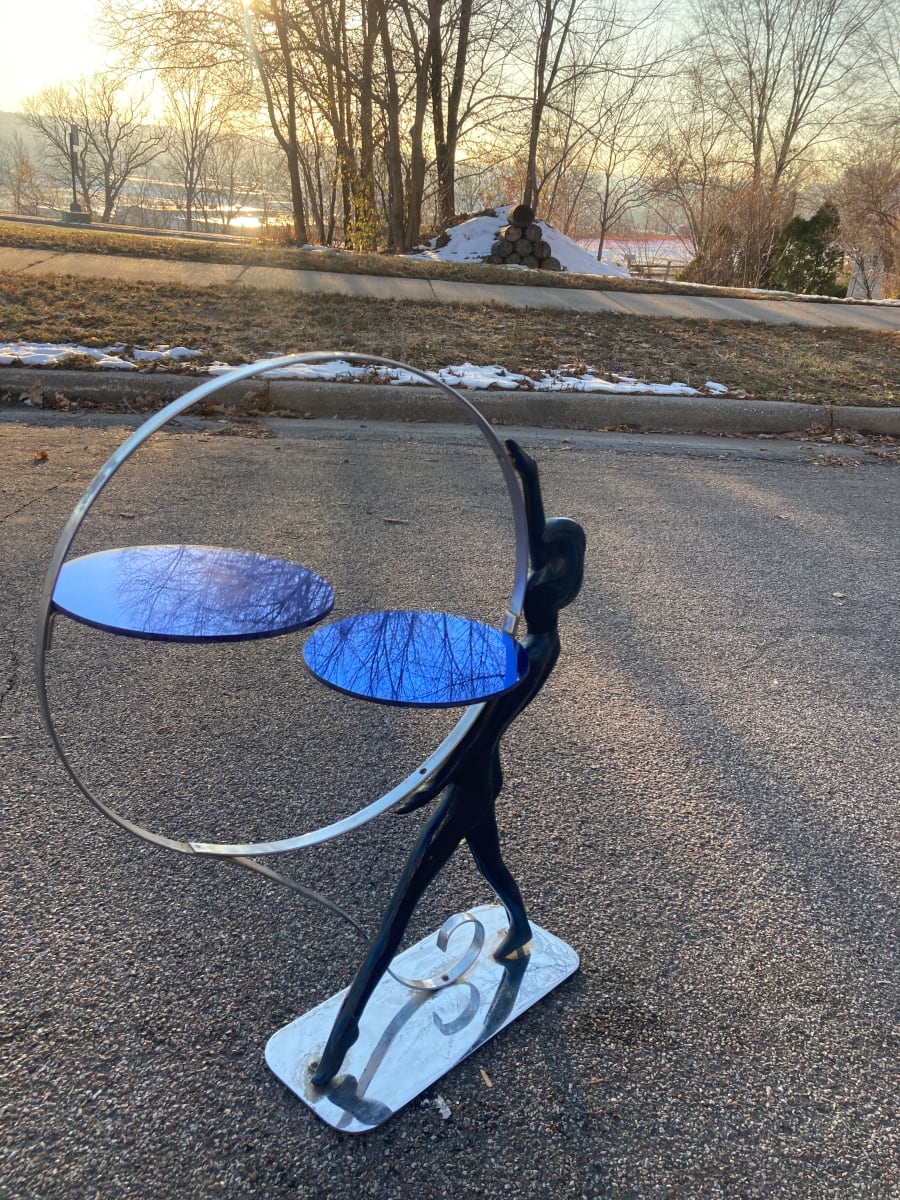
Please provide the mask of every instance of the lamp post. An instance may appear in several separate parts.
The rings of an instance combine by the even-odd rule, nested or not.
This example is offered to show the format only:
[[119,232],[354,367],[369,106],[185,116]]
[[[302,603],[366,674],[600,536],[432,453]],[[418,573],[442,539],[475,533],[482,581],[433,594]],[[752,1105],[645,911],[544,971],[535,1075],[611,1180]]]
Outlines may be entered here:
[[71,125],[69,138],[70,146],[70,159],[72,190],[72,202],[70,206],[70,212],[74,214],[80,214],[82,210],[77,198],[76,179],[76,148],[79,143],[79,131],[77,126]]

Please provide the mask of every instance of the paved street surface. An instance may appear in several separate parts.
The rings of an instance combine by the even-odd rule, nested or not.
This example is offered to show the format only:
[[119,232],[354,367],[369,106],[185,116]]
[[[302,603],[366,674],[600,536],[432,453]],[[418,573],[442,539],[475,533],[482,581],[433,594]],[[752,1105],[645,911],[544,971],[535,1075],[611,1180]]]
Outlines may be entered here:
[[[0,424],[0,788],[4,818],[0,1198],[111,1200],[244,1196],[317,1200],[485,1198],[896,1200],[900,1193],[899,899],[900,476],[889,460],[796,444],[522,432],[541,465],[548,510],[583,522],[590,552],[583,594],[562,617],[563,654],[553,679],[504,742],[505,791],[498,806],[503,841],[533,918],[579,950],[580,972],[375,1133],[353,1138],[322,1125],[265,1067],[262,1050],[270,1033],[347,984],[361,952],[349,928],[290,893],[230,865],[174,855],[136,841],[94,812],[62,772],[39,722],[31,673],[34,614],[53,545],[78,496],[126,432],[117,423],[44,422]],[[261,550],[305,562],[335,585],[337,617],[375,607],[434,607],[499,622],[511,574],[510,521],[496,463],[467,430],[316,422],[279,425],[277,436],[223,436],[195,419],[156,437],[115,478],[89,516],[76,550],[183,540]],[[322,689],[301,668],[302,635],[228,646],[178,646],[119,639],[59,620],[49,660],[52,707],[74,764],[109,803],[170,837],[280,837],[351,812],[412,770],[456,718],[371,706]],[[386,816],[344,839],[277,860],[277,866],[342,901],[371,929],[424,816]],[[463,848],[425,899],[409,937],[416,940],[454,911],[489,899]],[[421,1020],[455,1016],[452,991],[422,1009]]]
[[421,279],[405,279],[364,275],[222,264],[0,247],[0,271],[21,271],[34,275],[64,275],[200,287],[213,284],[290,290],[306,294],[324,294],[367,299],[415,301],[482,305],[489,303],[525,308],[553,308],[587,312],[603,312],[660,318],[755,321],[772,324],[797,324],[816,327],[855,327],[873,331],[900,330],[900,305],[823,302],[769,298],[762,294],[751,299],[728,296],[656,294],[532,286],[500,285]]

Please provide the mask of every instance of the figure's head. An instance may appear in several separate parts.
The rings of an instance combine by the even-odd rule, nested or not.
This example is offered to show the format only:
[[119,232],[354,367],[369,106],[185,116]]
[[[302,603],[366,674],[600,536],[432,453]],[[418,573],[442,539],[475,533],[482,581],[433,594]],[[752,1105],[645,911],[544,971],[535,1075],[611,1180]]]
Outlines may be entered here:
[[559,610],[573,601],[582,586],[586,540],[584,530],[576,521],[566,518],[545,519],[543,501],[537,464],[514,440],[506,440],[506,449],[521,480],[527,520],[529,548],[532,570],[527,583],[524,605],[524,613],[530,631],[536,633],[547,631],[555,625]]
[[529,578],[525,595],[524,612],[530,631],[539,632],[552,627],[557,618],[559,610],[572,602],[579,592],[583,582],[586,539],[583,528],[576,522],[568,518],[554,518],[547,522],[543,534],[533,548],[533,570]]

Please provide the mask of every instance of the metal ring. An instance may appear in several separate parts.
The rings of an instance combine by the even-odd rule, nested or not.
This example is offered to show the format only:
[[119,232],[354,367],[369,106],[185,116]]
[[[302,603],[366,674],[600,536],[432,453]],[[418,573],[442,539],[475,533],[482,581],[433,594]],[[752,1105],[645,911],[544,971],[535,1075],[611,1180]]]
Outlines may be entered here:
[[120,827],[148,842],[183,853],[233,857],[281,853],[321,843],[361,826],[409,798],[447,760],[473,726],[485,704],[470,705],[441,744],[416,770],[379,798],[345,818],[297,836],[265,842],[225,844],[175,840],[153,832],[127,819],[92,793],[70,762],[52,718],[46,687],[46,661],[54,615],[53,594],[61,568],[84,519],[110,479],[150,436],[190,407],[234,383],[275,369],[298,365],[340,361],[403,370],[444,392],[461,405],[481,432],[501,466],[512,508],[515,537],[515,566],[509,602],[501,623],[502,630],[512,635],[522,611],[528,571],[528,538],[524,501],[514,469],[494,429],[473,404],[450,385],[417,368],[383,357],[334,351],[288,355],[247,364],[201,384],[148,418],[107,460],[78,501],[54,549],[41,598],[36,630],[35,671],[39,709],[56,753],[76,787],[95,808]]

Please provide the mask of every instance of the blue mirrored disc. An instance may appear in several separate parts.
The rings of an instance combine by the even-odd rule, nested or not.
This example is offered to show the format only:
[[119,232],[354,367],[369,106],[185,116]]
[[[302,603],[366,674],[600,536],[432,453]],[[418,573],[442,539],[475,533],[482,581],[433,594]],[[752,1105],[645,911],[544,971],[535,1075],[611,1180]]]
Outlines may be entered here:
[[142,638],[178,641],[222,641],[268,637],[304,628],[326,616],[333,608],[334,594],[330,584],[307,568],[281,559],[237,550],[203,546],[161,545],[113,549],[73,559],[63,564],[54,589],[53,606],[80,622],[112,632]]
[[345,618],[316,630],[304,644],[304,658],[313,675],[341,692],[389,704],[430,707],[468,705],[513,689],[527,674],[528,662],[524,648],[508,634],[476,621],[443,613],[416,611],[379,611]]

